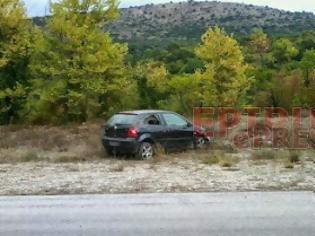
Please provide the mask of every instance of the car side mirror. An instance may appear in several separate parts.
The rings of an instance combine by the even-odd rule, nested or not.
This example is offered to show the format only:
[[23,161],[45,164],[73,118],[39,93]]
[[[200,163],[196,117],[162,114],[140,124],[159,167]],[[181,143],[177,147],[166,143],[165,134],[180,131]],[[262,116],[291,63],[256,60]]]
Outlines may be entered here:
[[188,128],[194,126],[189,122],[187,122],[187,126]]

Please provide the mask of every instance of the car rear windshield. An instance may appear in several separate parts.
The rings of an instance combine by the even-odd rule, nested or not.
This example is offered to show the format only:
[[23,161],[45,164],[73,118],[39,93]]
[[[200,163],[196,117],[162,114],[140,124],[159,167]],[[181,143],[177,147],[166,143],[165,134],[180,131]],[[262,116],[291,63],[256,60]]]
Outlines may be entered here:
[[126,125],[132,124],[134,123],[137,116],[138,115],[132,114],[117,114],[113,116],[107,123],[109,125],[115,125],[119,124]]

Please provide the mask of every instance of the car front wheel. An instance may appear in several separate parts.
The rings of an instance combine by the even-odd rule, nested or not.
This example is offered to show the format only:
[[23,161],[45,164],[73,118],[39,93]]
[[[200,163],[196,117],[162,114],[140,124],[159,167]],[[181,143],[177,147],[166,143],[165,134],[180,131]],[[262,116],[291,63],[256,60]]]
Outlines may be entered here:
[[139,150],[137,155],[139,158],[140,159],[145,160],[149,160],[153,158],[154,154],[154,148],[152,144],[148,142],[144,142],[140,144]]
[[195,149],[200,149],[205,148],[206,144],[206,139],[203,137],[198,137],[195,141]]

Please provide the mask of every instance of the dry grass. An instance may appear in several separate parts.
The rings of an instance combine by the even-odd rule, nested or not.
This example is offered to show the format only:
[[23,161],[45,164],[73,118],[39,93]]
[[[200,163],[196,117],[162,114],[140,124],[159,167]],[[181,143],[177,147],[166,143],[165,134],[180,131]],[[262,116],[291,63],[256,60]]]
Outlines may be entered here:
[[93,124],[71,125],[57,127],[45,126],[4,126],[0,127],[0,163],[13,162],[38,161],[65,162],[85,161],[103,158],[105,155],[101,142],[101,124]]
[[294,169],[294,164],[289,162],[285,163],[284,164],[284,168],[289,169]]
[[165,150],[160,144],[156,144],[154,150],[155,153],[154,157],[150,160],[149,161],[150,163],[155,164],[157,163],[166,161],[168,159],[166,153],[165,154]]
[[115,164],[115,165],[111,167],[111,171],[114,172],[123,172],[125,167],[123,163],[117,163],[119,164]]
[[[101,143],[101,134],[102,130],[100,122],[91,124],[71,125],[55,127],[51,126],[0,126],[0,163],[10,163],[27,162],[46,161],[56,163],[81,162],[85,161],[98,160],[107,157]],[[229,143],[225,143],[221,140],[217,140],[214,144],[209,146],[209,148],[198,151],[190,151],[165,154],[164,149],[159,146],[156,149],[156,156],[148,162],[154,165],[163,162],[169,162],[172,164],[178,164],[184,159],[201,160],[204,164],[211,165],[219,165],[223,167],[230,167],[236,165],[240,160],[232,153],[236,152]],[[253,150],[250,159],[263,164],[269,160],[280,160],[287,164],[295,165],[300,162],[301,157],[301,153],[296,151],[265,149],[260,150]],[[309,160],[314,161],[314,152],[309,150],[310,154],[307,156]]]
[[301,159],[301,152],[297,151],[289,151],[289,152],[285,160],[284,161],[284,167],[287,169],[292,169],[294,168],[296,164],[300,163]]
[[276,158],[277,154],[275,150],[271,149],[272,150],[267,149],[265,150],[257,150],[253,151],[251,158],[254,160],[274,160]]
[[223,151],[218,151],[219,150],[206,154],[201,154],[202,163],[209,165],[213,165],[218,164],[222,167],[230,167],[235,166],[238,162],[239,164],[240,160],[238,157],[227,154]]
[[78,162],[82,162],[86,161],[86,158],[79,156],[57,156],[53,161],[57,163],[67,163]]
[[253,152],[251,156],[251,158],[254,162],[255,164],[263,162],[264,165],[266,163],[263,161],[266,161],[270,160],[282,162],[285,168],[288,169],[292,169],[298,164],[301,162],[302,155],[302,151],[294,150],[283,150],[269,149],[267,150],[258,150]]
[[286,150],[268,149],[263,149],[259,150],[255,150],[252,152],[251,159],[259,161],[260,160],[280,160],[287,159],[291,162],[294,163],[298,163],[302,154],[301,151],[290,150]]
[[221,159],[219,164],[220,164],[221,167],[225,167],[227,168],[234,167],[238,162],[239,164],[240,160],[238,157],[230,157],[224,156],[226,157]]
[[21,162],[25,162],[38,161],[40,158],[37,152],[33,151],[29,151],[25,153],[26,154],[21,157]]
[[213,155],[209,154],[209,155],[202,157],[200,158],[202,158],[202,162],[203,164],[212,165],[218,164],[220,160],[218,156],[217,155]]

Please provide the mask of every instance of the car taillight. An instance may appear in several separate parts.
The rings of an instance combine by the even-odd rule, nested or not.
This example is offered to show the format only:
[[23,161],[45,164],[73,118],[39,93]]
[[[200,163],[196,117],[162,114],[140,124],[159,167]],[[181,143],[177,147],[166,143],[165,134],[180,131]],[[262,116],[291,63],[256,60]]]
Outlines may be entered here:
[[130,128],[128,131],[128,137],[131,138],[136,138],[138,135],[138,131],[134,128]]

